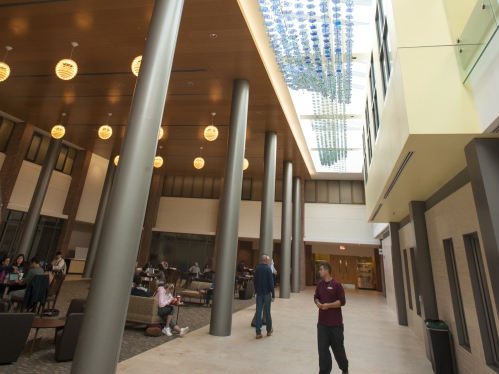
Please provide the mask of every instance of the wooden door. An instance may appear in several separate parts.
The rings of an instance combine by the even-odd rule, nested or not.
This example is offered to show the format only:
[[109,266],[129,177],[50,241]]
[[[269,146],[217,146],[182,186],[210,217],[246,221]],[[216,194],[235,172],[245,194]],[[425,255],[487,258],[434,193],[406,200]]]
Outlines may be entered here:
[[357,276],[357,257],[353,256],[347,256],[331,255],[332,277],[337,280],[344,284],[349,284],[354,285],[356,289],[358,287]]

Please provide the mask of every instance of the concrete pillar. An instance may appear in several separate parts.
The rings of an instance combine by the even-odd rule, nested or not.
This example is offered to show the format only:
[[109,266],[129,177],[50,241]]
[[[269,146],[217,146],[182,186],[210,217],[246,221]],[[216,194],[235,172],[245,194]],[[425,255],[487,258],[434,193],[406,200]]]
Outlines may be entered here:
[[303,241],[301,226],[302,222],[301,217],[301,177],[293,177],[293,185],[292,228],[292,261],[291,265],[292,269],[292,277],[291,281],[293,293],[300,293],[300,278],[304,264],[304,261],[301,261],[301,249]]
[[232,324],[232,306],[234,295],[234,287],[235,281],[240,207],[243,171],[243,164],[246,134],[249,94],[249,81],[241,79],[234,80],[232,98],[227,157],[224,179],[218,247],[216,258],[216,287],[210,322],[210,334],[216,336],[230,336]]
[[99,242],[102,232],[102,228],[113,182],[116,168],[113,157],[110,157],[102,191],[94,225],[85,263],[85,265],[82,277],[85,278],[91,278],[99,246]]
[[115,373],[118,362],[130,293],[130,289],[139,246],[158,139],[157,135],[161,124],[183,7],[183,0],[157,0],[154,7],[140,70],[136,85],[125,135],[104,221],[99,246],[99,260],[95,264],[84,316],[71,371],[72,374],[102,373]]
[[273,224],[274,212],[275,190],[276,166],[277,133],[273,132],[265,132],[265,139],[264,162],[264,173],[262,189],[261,217],[260,226],[260,238],[259,259],[264,253],[272,257],[273,245]]
[[389,227],[391,242],[391,251],[393,274],[394,285],[397,313],[397,320],[399,325],[408,325],[404,284],[402,265],[402,258],[398,231],[399,229],[399,224],[394,222],[389,223]]
[[291,251],[292,207],[292,161],[283,161],[283,182],[282,205],[281,240],[281,253],[280,276],[280,287],[279,298],[290,299],[290,281],[291,259]]
[[41,210],[55,165],[59,156],[62,144],[62,139],[56,139],[52,138],[49,145],[44,162],[41,169],[39,176],[28,211],[16,253],[16,257],[22,253],[27,259],[34,236],[36,232]]

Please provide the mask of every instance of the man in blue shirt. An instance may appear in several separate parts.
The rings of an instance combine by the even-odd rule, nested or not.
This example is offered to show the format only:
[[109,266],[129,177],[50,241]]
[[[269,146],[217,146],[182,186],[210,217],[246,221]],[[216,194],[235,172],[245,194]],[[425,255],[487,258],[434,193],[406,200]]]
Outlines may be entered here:
[[262,325],[262,309],[264,309],[266,316],[266,322],[267,336],[271,336],[273,332],[271,315],[270,310],[270,303],[275,300],[274,285],[272,270],[268,265],[269,259],[266,255],[263,255],[261,260],[262,262],[256,267],[254,277],[254,283],[256,295],[256,339],[261,339],[262,337],[261,331]]

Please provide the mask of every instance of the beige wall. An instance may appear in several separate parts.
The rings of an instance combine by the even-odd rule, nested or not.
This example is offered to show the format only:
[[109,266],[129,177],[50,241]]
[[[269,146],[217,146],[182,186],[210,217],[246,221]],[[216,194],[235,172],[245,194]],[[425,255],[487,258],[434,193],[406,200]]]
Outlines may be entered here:
[[[241,201],[240,210],[239,235],[240,238],[260,238],[260,225],[261,205],[261,201]],[[273,234],[273,239],[280,239],[281,235],[281,226],[282,206],[282,202],[275,202],[274,205]]]
[[391,236],[389,236],[383,240],[382,239],[383,256],[384,276],[384,280],[386,296],[387,303],[390,308],[397,314],[396,300],[395,295],[394,282],[392,262],[392,243]]
[[[9,209],[27,212],[41,171],[41,166],[24,160],[17,179],[7,208]],[[63,214],[63,210],[71,180],[71,176],[61,173],[57,171],[53,171],[49,184],[42,208],[41,214],[43,215],[64,218],[68,217]]]
[[92,155],[89,167],[76,217],[77,221],[89,223],[94,223],[95,221],[98,208],[109,161],[93,153]]
[[[438,306],[439,318],[445,321],[449,326],[454,339],[454,347],[460,373],[495,373],[485,365],[485,361],[472,290],[468,265],[465,252],[463,235],[478,232],[481,241],[479,225],[470,183],[462,188],[425,213],[426,218],[436,292]],[[456,327],[444,253],[443,240],[453,238],[457,269],[462,296],[465,316],[467,324],[471,348],[471,353],[458,345]]]

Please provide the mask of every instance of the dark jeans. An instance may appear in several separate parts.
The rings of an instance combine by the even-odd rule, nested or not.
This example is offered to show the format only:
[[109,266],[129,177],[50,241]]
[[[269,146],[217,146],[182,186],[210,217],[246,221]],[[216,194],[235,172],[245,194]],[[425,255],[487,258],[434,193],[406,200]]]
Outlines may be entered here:
[[348,362],[345,351],[344,344],[344,326],[328,326],[318,323],[317,326],[317,333],[318,347],[320,374],[330,374],[332,369],[332,357],[329,348],[331,347],[336,361],[339,367],[344,373],[348,372]]
[[206,305],[209,305],[210,303],[211,298],[213,294],[214,289],[207,289],[206,294]]
[[261,334],[262,322],[262,310],[266,311],[265,312],[266,318],[266,328],[267,332],[270,332],[272,328],[272,321],[270,309],[271,301],[272,297],[270,293],[266,295],[256,295],[256,334],[259,335]]
[[172,317],[169,324],[169,327],[172,329],[176,326],[174,322],[173,323],[174,307],[170,305],[167,305],[161,308],[158,308],[158,315],[166,322],[168,315],[171,315]]

